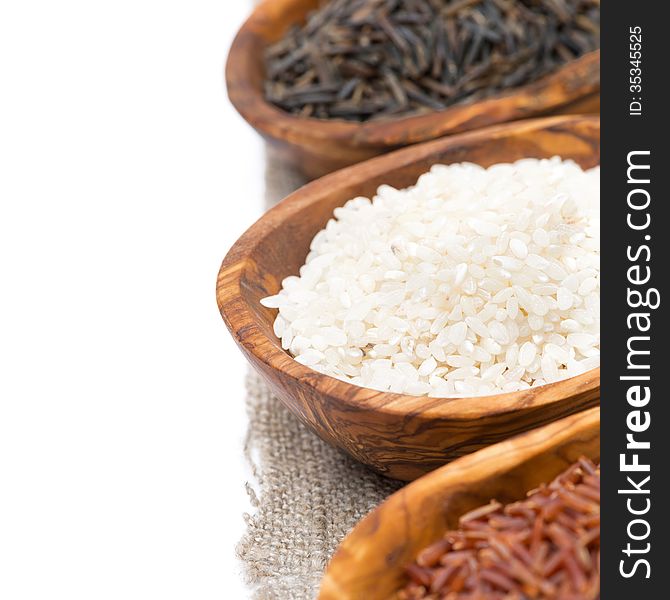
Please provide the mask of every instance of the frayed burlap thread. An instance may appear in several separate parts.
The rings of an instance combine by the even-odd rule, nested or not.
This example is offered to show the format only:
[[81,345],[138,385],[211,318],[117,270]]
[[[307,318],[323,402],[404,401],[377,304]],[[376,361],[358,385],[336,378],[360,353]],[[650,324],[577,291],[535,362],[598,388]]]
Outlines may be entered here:
[[[363,516],[399,487],[399,483],[378,476],[346,455],[322,441],[286,409],[269,391],[262,379],[253,371],[247,377],[247,408],[249,423],[245,451],[256,481],[256,486],[246,485],[255,512],[246,516],[247,530],[237,547],[238,556],[242,560],[245,577],[254,600],[312,600],[316,596],[324,568],[340,541]],[[266,206],[270,206],[304,183],[300,176],[281,161],[281,157],[269,149],[266,156]]]

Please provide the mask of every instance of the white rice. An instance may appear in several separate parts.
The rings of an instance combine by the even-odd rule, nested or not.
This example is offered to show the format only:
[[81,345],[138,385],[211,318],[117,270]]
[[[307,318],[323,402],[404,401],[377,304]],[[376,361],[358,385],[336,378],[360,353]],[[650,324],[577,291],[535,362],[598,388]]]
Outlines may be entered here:
[[584,172],[576,163],[555,158],[542,160],[527,159],[511,164],[498,164],[486,169],[474,164],[437,165],[420,177],[416,185],[401,191],[382,185],[372,201],[361,197],[349,200],[314,238],[300,276],[286,277],[278,294],[262,300],[263,306],[280,309],[273,328],[285,348],[303,365],[353,384],[383,391],[438,397],[455,397],[516,391],[574,376],[600,365],[599,167]]

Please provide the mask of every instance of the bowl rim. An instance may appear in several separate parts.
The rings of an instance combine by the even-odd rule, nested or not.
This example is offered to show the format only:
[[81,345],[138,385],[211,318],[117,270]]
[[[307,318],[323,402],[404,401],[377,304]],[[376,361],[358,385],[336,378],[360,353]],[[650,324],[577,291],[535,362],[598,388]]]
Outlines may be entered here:
[[[428,140],[444,135],[549,112],[598,92],[600,88],[600,49],[589,52],[563,65],[556,70],[527,84],[507,90],[484,99],[467,102],[424,114],[385,119],[380,121],[354,122],[341,119],[322,119],[292,115],[267,101],[264,94],[262,82],[253,81],[249,74],[254,72],[259,58],[254,45],[261,37],[259,32],[272,26],[285,7],[293,6],[298,0],[265,0],[257,5],[239,30],[230,47],[224,71],[228,97],[239,114],[259,132],[272,138],[298,143],[306,139],[318,142],[364,148],[375,147],[395,147]],[[472,106],[478,108],[473,115]]]
[[494,139],[512,131],[560,130],[565,127],[582,123],[599,125],[600,117],[596,115],[568,115],[518,121],[442,138],[382,155],[332,173],[306,184],[292,193],[266,212],[234,243],[221,264],[216,283],[216,298],[220,313],[232,336],[243,349],[267,367],[280,372],[300,386],[308,386],[321,396],[335,398],[354,410],[373,410],[377,413],[396,416],[420,413],[426,419],[468,420],[534,409],[559,403],[577,395],[600,389],[600,366],[573,377],[525,390],[482,396],[438,398],[380,391],[346,382],[314,370],[298,362],[274,340],[265,335],[242,292],[240,282],[247,268],[255,266],[251,254],[263,238],[307,207],[318,202],[321,196],[339,185],[366,181],[372,176],[386,172],[398,166],[431,156],[437,150],[472,142]]

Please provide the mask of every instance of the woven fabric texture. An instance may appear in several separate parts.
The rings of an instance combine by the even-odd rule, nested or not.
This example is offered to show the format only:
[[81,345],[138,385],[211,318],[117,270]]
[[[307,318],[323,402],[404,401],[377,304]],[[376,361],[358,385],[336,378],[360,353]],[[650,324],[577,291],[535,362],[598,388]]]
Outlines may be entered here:
[[[268,390],[258,374],[250,373],[247,379],[247,405],[249,428],[245,450],[257,482],[255,489],[247,486],[254,509],[253,515],[246,515],[247,531],[237,547],[238,555],[243,562],[246,579],[256,600],[311,600],[316,596],[323,571],[335,548],[357,521],[399,487],[399,483],[380,477],[320,439],[293,416]],[[266,164],[266,203],[268,208],[302,184],[300,176],[282,163],[281,158],[268,149]]]

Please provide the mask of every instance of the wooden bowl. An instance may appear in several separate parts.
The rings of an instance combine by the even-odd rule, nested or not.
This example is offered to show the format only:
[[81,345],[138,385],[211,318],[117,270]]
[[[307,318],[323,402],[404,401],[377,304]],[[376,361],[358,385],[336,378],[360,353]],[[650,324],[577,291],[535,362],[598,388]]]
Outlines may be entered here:
[[267,102],[264,96],[264,48],[280,39],[290,26],[304,22],[306,14],[319,5],[319,0],[267,0],[259,5],[238,33],[230,49],[226,69],[228,95],[235,108],[266,140],[280,149],[283,157],[310,179],[400,147],[498,123],[553,113],[599,113],[600,67],[600,51],[595,51],[567,64],[552,74],[530,84],[485,100],[423,115],[362,124],[338,120],[324,120],[296,117]]
[[413,146],[328,175],[303,187],[270,210],[239,239],[224,260],[217,280],[217,301],[224,321],[245,355],[281,401],[320,436],[386,476],[409,481],[451,460],[519,433],[595,405],[599,400],[600,372],[598,368],[574,378],[520,392],[473,398],[437,399],[380,392],[346,383],[319,373],[295,361],[282,348],[271,327],[277,311],[260,306],[261,298],[277,293],[284,278],[297,273],[306,256],[313,236],[326,224],[334,209],[355,196],[372,196],[382,182],[401,188],[414,184],[418,176],[434,164],[470,161],[486,166],[527,157],[548,157],[558,154],[589,167],[599,164],[599,118],[594,116],[566,116],[516,122]]
[[523,499],[527,492],[544,482],[549,482],[582,456],[598,461],[600,454],[600,408],[594,408],[495,445],[458,460],[412,483],[394,494],[362,520],[346,537],[331,560],[322,581],[319,600],[387,600],[405,584],[404,567],[415,559],[420,550],[441,538],[444,532],[457,527],[461,515],[494,499],[507,503]]

